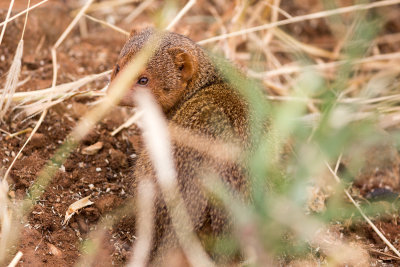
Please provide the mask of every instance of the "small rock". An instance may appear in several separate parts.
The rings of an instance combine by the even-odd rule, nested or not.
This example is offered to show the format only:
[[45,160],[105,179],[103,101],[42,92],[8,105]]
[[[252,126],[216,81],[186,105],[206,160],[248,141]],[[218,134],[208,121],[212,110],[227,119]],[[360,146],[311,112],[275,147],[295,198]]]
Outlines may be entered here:
[[47,143],[47,137],[43,134],[39,133],[35,133],[32,137],[30,142],[30,146],[33,148],[38,148],[45,147]]
[[128,165],[127,156],[126,154],[118,150],[112,149],[110,149],[109,152],[111,159],[109,160],[110,164],[110,166],[112,169],[116,169],[116,170],[122,167],[126,167]]
[[371,201],[383,201],[394,202],[399,196],[400,195],[394,192],[390,189],[386,188],[375,188],[366,195],[366,198]]
[[11,199],[15,199],[15,191],[9,191],[9,193],[8,194]]
[[74,102],[73,101],[71,108],[73,118],[78,119],[84,115],[87,111],[88,109],[88,105],[82,103]]
[[77,216],[77,222],[80,232],[85,233],[87,233],[89,231],[89,227],[83,218],[79,216],[78,218]]
[[122,203],[122,199],[115,195],[106,195],[96,201],[95,204],[95,205],[102,214],[103,214],[109,211],[118,206]]
[[136,134],[128,137],[128,141],[130,142],[132,146],[137,152],[141,150],[144,147],[142,138],[140,134]]
[[51,254],[57,257],[61,257],[63,253],[62,252],[62,251],[52,244],[48,243],[47,244],[47,245]]

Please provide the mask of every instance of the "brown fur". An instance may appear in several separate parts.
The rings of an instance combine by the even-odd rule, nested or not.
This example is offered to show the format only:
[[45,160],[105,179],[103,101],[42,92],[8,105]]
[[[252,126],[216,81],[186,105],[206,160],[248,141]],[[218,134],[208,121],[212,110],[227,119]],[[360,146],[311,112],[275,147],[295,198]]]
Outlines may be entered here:
[[[237,92],[223,79],[210,58],[202,48],[186,37],[175,33],[164,33],[160,46],[150,60],[147,66],[139,78],[147,77],[149,82],[145,85],[135,84],[127,94],[122,101],[123,105],[133,106],[132,93],[137,87],[144,87],[151,91],[162,108],[168,121],[189,130],[196,134],[223,141],[237,143],[247,148],[248,142],[248,131],[247,104]],[[204,190],[202,184],[202,178],[213,173],[217,175],[235,191],[245,194],[247,187],[245,171],[241,164],[230,162],[217,162],[208,154],[183,145],[173,144],[173,153],[179,187],[195,229],[199,233],[208,229],[215,235],[226,232],[229,226],[226,214]],[[160,194],[157,198],[155,230],[155,248],[163,244],[172,245],[174,239],[167,210]],[[136,54],[155,31],[150,28],[133,34],[123,48],[113,74],[112,79],[118,74],[118,69],[122,69]],[[134,182],[145,176],[155,176],[147,151],[143,151],[139,156],[134,172]]]

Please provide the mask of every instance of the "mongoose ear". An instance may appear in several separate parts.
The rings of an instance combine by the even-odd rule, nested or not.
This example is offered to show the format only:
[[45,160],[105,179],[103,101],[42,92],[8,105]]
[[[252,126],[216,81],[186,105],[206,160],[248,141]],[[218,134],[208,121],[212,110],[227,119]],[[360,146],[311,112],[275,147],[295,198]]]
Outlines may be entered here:
[[137,34],[139,32],[137,28],[133,28],[130,32],[129,37],[130,38]]
[[192,56],[184,50],[182,48],[176,47],[177,48],[172,48],[168,49],[168,52],[171,56],[179,72],[180,70],[182,77],[182,78],[185,82],[189,81],[192,77],[194,73],[194,63]]
[[151,28],[151,26],[146,24],[142,24],[139,26],[134,26],[131,30],[129,35],[129,39],[130,38],[134,36],[142,31],[146,29]]

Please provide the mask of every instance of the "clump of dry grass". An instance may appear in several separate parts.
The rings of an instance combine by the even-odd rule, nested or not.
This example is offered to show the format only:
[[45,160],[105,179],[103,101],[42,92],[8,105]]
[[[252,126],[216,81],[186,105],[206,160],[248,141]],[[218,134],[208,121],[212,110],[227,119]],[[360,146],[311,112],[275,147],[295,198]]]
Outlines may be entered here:
[[[28,14],[29,12],[27,11],[21,37],[16,50],[15,55],[8,73],[5,85],[5,87],[0,99],[0,120],[2,120],[8,109],[11,103],[10,98],[6,98],[6,95],[10,95],[12,96],[15,92],[17,85],[19,81],[19,77],[21,70],[21,63],[23,52],[24,40],[23,40],[28,18]],[[14,3],[14,0],[12,0],[7,14],[6,21],[8,20],[11,12],[12,7]],[[0,38],[0,45],[6,28],[6,24],[4,24],[2,32]],[[28,10],[30,5],[30,0],[29,0],[27,10]]]

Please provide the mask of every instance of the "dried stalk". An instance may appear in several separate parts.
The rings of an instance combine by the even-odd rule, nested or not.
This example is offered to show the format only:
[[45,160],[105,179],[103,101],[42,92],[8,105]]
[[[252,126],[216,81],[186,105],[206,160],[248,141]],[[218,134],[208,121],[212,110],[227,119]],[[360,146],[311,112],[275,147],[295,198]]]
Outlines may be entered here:
[[[355,201],[348,191],[349,190],[344,189],[344,191],[346,195],[359,212],[364,219],[371,227],[376,233],[383,242],[399,257],[400,257],[400,253],[394,246],[384,235],[375,225],[365,214],[362,210],[358,203]],[[326,165],[333,176],[337,183],[341,184],[341,180],[333,170],[327,162],[325,162]]]
[[145,143],[155,170],[156,176],[169,211],[174,229],[180,244],[191,265],[196,266],[214,266],[213,263],[203,249],[197,237],[194,232],[189,215],[185,207],[184,202],[177,185],[177,175],[174,166],[170,141],[168,131],[168,127],[166,122],[163,118],[162,112],[151,94],[144,90],[137,90],[134,98],[139,110],[143,112],[142,120],[143,132],[146,132],[143,136]]
[[362,4],[345,7],[326,11],[318,12],[301,16],[293,17],[289,19],[279,21],[242,30],[217,36],[197,42],[201,45],[225,39],[243,35],[250,33],[273,28],[303,21],[321,18],[347,13],[366,10],[379,7],[394,5],[399,4],[400,0],[385,0],[366,4]]

